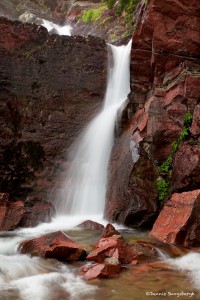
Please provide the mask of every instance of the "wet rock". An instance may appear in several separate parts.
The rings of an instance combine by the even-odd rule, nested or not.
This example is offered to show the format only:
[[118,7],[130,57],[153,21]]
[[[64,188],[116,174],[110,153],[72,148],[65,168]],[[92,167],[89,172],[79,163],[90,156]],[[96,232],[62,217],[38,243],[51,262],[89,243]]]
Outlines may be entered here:
[[11,230],[17,227],[19,224],[22,218],[24,211],[24,205],[22,201],[10,202],[9,199],[9,194],[5,193],[0,193],[0,231],[4,231]]
[[33,198],[29,201],[26,201],[24,205],[24,212],[23,216],[19,225],[21,227],[32,227],[36,226],[40,223],[45,222],[50,222],[52,218],[55,214],[55,210],[53,206],[50,202],[44,201],[43,199],[39,198]]
[[181,2],[168,0],[164,4],[155,0],[147,1],[142,1],[135,15],[135,30],[133,36],[133,40],[131,56],[131,92],[129,97],[132,115],[127,117],[126,125],[124,121],[123,129],[116,138],[111,156],[108,180],[108,189],[106,197],[105,216],[109,221],[118,222],[136,227],[152,227],[158,212],[158,193],[156,189],[156,182],[160,175],[159,167],[167,158],[171,154],[173,142],[177,140],[184,126],[184,116],[189,112],[194,116],[190,134],[177,153],[173,164],[172,177],[170,181],[170,192],[187,191],[200,188],[198,172],[198,165],[199,155],[197,147],[200,140],[199,129],[199,107],[198,100],[200,96],[200,63],[198,51],[200,45],[199,24],[200,20],[198,0],[193,1],[189,3],[185,0]]
[[83,229],[96,230],[103,230],[104,228],[104,226],[102,224],[95,222],[91,220],[87,220],[83,222],[80,224],[76,226]]
[[150,235],[166,243],[173,243],[182,245],[187,246],[200,246],[200,234],[199,230],[200,226],[200,190],[195,190],[190,192],[177,193],[173,194],[171,199],[166,203],[163,209],[160,213],[154,225]]
[[134,260],[143,261],[144,257],[148,257],[155,256],[156,252],[154,248],[148,245],[142,244],[131,245],[125,242],[125,241],[119,232],[115,230],[115,228],[110,224],[108,224],[105,229],[103,234],[99,241],[97,242],[96,247],[87,257],[87,260],[94,261],[100,263],[104,263],[110,258],[120,263],[127,264],[131,263]]
[[110,278],[118,276],[118,273],[119,275],[121,269],[120,265],[116,264],[105,264],[101,263],[103,264],[94,264],[90,265],[85,268],[83,268],[80,272],[84,274],[84,278],[87,280],[91,280],[97,278]]
[[[13,22],[0,17],[0,82],[1,86],[0,95],[0,113],[2,117],[0,121],[1,132],[0,137],[0,161],[1,165],[0,176],[0,190],[9,192],[12,197],[38,196],[45,199],[50,195],[54,201],[55,194],[52,190],[52,182],[54,182],[55,189],[59,188],[66,171],[70,164],[71,160],[66,161],[66,153],[73,152],[70,147],[79,135],[82,129],[95,114],[102,103],[106,84],[106,76],[107,54],[105,42],[95,37],[61,37],[57,35],[50,36],[45,28],[30,24],[23,24],[18,21]],[[55,186],[55,178],[57,178],[57,182]]]
[[53,258],[62,261],[72,261],[84,258],[85,254],[86,256],[85,250],[81,249],[76,242],[75,242],[69,237],[61,231],[58,231],[53,233],[47,234],[41,237],[26,241],[22,242],[20,245],[19,249],[20,253],[24,254],[28,254],[35,255],[46,258]]

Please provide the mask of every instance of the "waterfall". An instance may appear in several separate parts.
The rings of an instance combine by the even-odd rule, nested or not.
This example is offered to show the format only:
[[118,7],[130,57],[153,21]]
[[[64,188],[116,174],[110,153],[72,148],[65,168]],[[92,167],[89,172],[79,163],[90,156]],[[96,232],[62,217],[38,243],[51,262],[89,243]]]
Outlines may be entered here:
[[42,26],[44,27],[51,33],[53,31],[55,31],[57,34],[62,35],[69,36],[71,35],[71,31],[72,29],[70,25],[65,25],[61,26],[47,20],[43,19],[41,20],[43,21]]
[[106,92],[103,107],[99,114],[92,120],[82,134],[78,144],[74,153],[73,159],[60,193],[57,197],[57,210],[59,214],[77,215],[81,216],[88,215],[103,215],[105,200],[107,177],[107,169],[110,155],[114,141],[114,130],[116,117],[118,110],[121,105],[127,98],[127,96],[130,91],[130,62],[131,40],[127,46],[118,46],[108,45],[108,48],[112,55],[108,63],[108,79]]

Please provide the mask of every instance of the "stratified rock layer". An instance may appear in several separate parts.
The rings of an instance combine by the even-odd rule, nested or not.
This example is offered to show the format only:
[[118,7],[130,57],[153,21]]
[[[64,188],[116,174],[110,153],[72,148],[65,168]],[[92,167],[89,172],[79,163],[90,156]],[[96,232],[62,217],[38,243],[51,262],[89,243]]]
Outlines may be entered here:
[[156,187],[156,181],[160,175],[159,166],[165,161],[172,151],[172,143],[177,140],[183,128],[185,113],[190,113],[193,117],[191,131],[174,156],[172,173],[169,184],[169,192],[182,191],[188,191],[200,188],[199,171],[199,143],[200,137],[199,124],[200,74],[200,60],[199,56],[200,42],[199,26],[200,22],[200,9],[198,0],[186,1],[171,0],[161,1],[151,0],[142,2],[136,14],[136,29],[134,33],[131,57],[131,86],[130,103],[126,110],[127,122],[121,135],[116,140],[111,159],[105,215],[109,220],[136,226],[149,226],[156,218],[158,193]]
[[177,193],[173,194],[171,199],[167,202],[163,209],[160,213],[154,225],[150,235],[164,242],[171,243],[181,244],[185,246],[200,246],[200,190],[195,190],[190,192]]
[[55,185],[55,179],[61,178],[68,165],[66,161],[66,151],[78,136],[83,128],[94,115],[102,103],[106,82],[106,72],[107,56],[105,43],[100,39],[93,37],[84,38],[80,37],[61,37],[57,35],[49,36],[45,28],[18,22],[12,22],[0,17],[0,112],[1,116],[0,125],[0,162],[1,166],[0,177],[0,191],[8,192],[13,196],[31,194],[45,198],[50,189]]

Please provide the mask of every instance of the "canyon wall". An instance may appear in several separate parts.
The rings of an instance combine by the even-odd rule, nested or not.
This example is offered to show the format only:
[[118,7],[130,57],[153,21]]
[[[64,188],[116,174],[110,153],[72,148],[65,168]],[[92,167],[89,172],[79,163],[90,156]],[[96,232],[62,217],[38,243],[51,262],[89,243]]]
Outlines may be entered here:
[[34,195],[46,198],[49,191],[55,186],[55,182],[61,177],[70,162],[66,160],[66,151],[77,138],[83,128],[95,114],[101,105],[105,91],[107,72],[107,54],[105,42],[95,37],[61,37],[57,35],[49,35],[45,28],[29,24],[23,24],[17,21],[9,21],[0,17],[0,112],[1,116],[0,123],[0,162],[1,166],[0,175],[0,191],[10,193],[10,198],[23,197]]
[[[172,193],[189,191],[200,188],[200,149],[199,145],[200,137],[199,123],[200,117],[199,109],[200,91],[200,9],[198,0],[187,1],[171,0],[162,1],[151,0],[147,1],[142,1],[135,15],[135,24],[136,28],[134,33],[131,57],[131,86],[130,101],[126,113],[127,118],[122,134],[117,137],[111,158],[105,214],[110,221],[115,221],[134,226],[150,226],[155,219],[159,209]],[[171,153],[172,157],[168,172],[161,171],[160,167],[169,157]],[[159,183],[166,183],[166,195],[162,196],[158,188]],[[191,116],[192,122],[186,132],[185,116]]]

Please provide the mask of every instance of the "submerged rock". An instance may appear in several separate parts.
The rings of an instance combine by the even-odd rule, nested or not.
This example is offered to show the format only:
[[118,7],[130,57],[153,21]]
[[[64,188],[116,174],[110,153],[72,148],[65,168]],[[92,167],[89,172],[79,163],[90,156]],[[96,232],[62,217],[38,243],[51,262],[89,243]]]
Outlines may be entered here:
[[97,222],[95,222],[91,220],[87,220],[83,222],[76,226],[83,229],[96,230],[103,230],[104,228],[105,227],[101,224]]
[[200,246],[200,190],[195,190],[190,192],[177,193],[173,194],[171,199],[166,203],[163,209],[160,213],[154,225],[150,235],[166,243],[171,243],[180,244],[186,246]]
[[35,255],[46,258],[53,258],[62,261],[72,261],[84,258],[86,254],[85,250],[81,249],[78,244],[65,234],[60,231],[58,231],[53,233],[47,234],[41,237],[26,241],[22,242],[20,245],[19,249],[20,253],[24,254],[28,254]]

